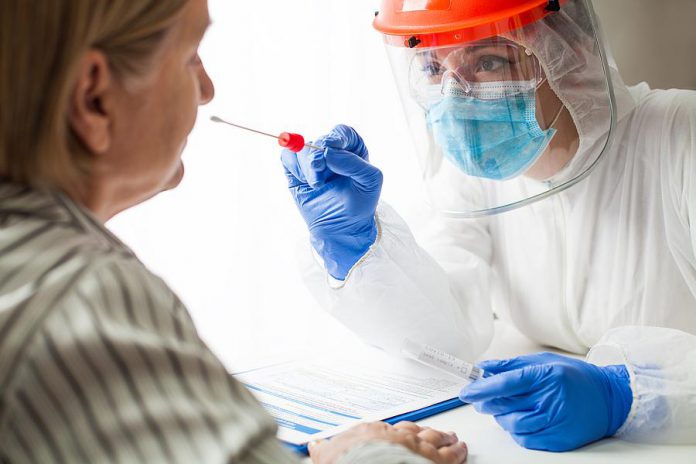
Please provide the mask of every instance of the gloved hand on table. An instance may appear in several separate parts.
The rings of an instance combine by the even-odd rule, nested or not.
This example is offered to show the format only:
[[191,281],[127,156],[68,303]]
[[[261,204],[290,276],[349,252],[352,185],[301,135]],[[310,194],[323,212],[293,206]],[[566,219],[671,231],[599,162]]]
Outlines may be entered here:
[[288,150],[283,150],[281,157],[289,183],[289,189],[309,229],[313,247],[322,258],[329,274],[336,279],[344,280],[351,269],[369,249],[377,237],[375,214],[380,195],[383,177],[381,171],[369,163],[367,149],[362,139],[355,130],[347,126],[339,125],[326,135],[317,140],[313,145],[326,148],[323,152],[307,148],[296,154]]
[[550,353],[541,353],[505,360],[484,361],[478,365],[488,374],[493,374],[470,384],[461,391],[460,400],[473,404],[478,412],[494,415],[499,425],[509,432],[517,443],[526,448],[553,451],[567,451],[615,434],[625,421],[632,405],[632,394],[629,377],[626,368],[620,365],[601,367],[579,360]]

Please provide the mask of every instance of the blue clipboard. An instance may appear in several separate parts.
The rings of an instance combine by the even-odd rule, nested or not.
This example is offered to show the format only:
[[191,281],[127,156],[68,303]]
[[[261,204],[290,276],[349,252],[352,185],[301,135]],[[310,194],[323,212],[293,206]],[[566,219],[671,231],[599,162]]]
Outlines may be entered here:
[[[454,398],[413,411],[402,414],[385,419],[382,421],[390,424],[394,424],[403,421],[415,421],[441,413],[467,404],[463,402],[458,398]],[[282,443],[296,453],[301,454],[308,455],[308,451],[307,444],[294,444],[286,442]]]

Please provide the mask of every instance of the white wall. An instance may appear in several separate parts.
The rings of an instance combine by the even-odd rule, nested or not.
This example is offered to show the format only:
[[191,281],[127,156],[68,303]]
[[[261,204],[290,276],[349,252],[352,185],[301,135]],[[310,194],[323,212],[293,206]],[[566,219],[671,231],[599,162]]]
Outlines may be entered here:
[[632,84],[645,80],[654,88],[687,88],[696,89],[696,29],[694,25],[696,18],[696,0],[594,0],[595,9],[601,20],[605,34],[610,42],[625,81]]

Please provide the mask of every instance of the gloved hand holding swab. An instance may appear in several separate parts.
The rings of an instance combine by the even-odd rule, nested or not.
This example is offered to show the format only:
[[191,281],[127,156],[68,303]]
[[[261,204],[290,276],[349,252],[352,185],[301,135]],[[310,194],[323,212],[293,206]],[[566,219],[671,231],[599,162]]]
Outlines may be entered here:
[[283,132],[278,136],[243,126],[229,122],[217,116],[211,116],[210,120],[214,122],[221,123],[241,129],[277,139],[278,143],[281,147],[289,149],[291,151],[296,153],[300,151],[305,147],[323,151],[325,148],[318,147],[309,143],[305,143],[305,140],[303,136],[295,133]]

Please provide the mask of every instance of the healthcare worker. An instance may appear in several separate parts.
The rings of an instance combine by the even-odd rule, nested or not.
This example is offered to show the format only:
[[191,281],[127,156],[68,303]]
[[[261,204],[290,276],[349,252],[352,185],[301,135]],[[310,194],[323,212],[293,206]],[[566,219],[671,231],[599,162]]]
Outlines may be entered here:
[[548,353],[480,364],[492,375],[463,389],[460,397],[494,418],[523,447],[556,451],[570,450],[607,436],[654,443],[696,443],[696,225],[696,93],[682,90],[652,91],[645,85],[627,89],[604,47],[591,4],[588,0],[384,0],[373,26],[383,34],[420,159],[428,201],[437,215],[427,239],[417,244],[406,223],[390,207],[379,200],[383,174],[369,163],[367,146],[353,129],[340,125],[315,143],[328,149],[281,154],[291,192],[309,228],[315,258],[307,273],[307,282],[324,306],[337,318],[371,343],[398,354],[407,338],[430,344],[466,359],[477,359],[491,342],[494,313],[540,344],[587,356],[587,362]]

